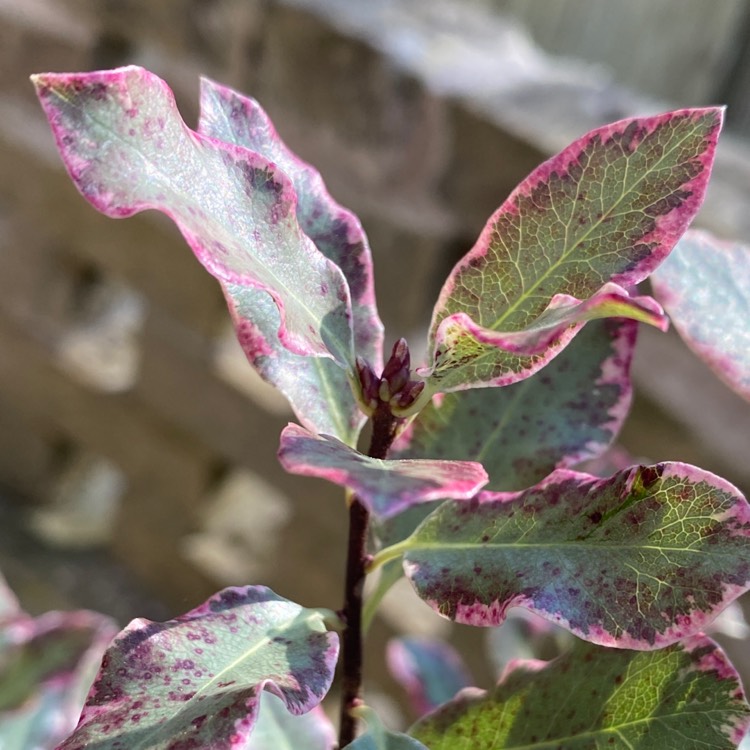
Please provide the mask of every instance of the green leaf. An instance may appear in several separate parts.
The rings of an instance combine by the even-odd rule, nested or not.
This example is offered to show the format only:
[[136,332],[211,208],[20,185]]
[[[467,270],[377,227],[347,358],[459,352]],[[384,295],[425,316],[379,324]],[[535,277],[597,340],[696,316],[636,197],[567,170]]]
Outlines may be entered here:
[[425,746],[415,739],[404,734],[390,731],[386,729],[373,710],[368,707],[364,706],[354,710],[356,714],[367,721],[367,731],[361,735],[353,742],[345,746],[351,750],[429,750]]
[[317,750],[333,750],[337,747],[335,730],[320,706],[303,715],[297,716],[290,713],[280,698],[264,690],[261,698],[258,718],[248,743],[242,750]]
[[204,747],[226,750],[245,745],[253,732],[262,690],[268,690],[280,697],[288,710],[298,716],[317,706],[330,688],[338,653],[338,636],[325,630],[324,611],[307,609],[282,598],[263,586],[224,589],[199,607],[178,618],[164,623],[135,620],[119,634],[105,655],[100,672],[90,692],[77,731],[61,745],[59,750],[116,750],[127,747],[155,750],[177,750]]
[[[460,261],[447,279],[434,310],[428,347],[433,363],[423,374],[428,378],[427,392],[459,390],[470,387],[511,384],[537,371],[565,346],[577,331],[576,314],[566,320],[555,321],[560,305],[590,305],[609,283],[629,287],[644,279],[662,262],[686,228],[703,201],[722,118],[720,108],[680,110],[655,117],[625,120],[594,130],[536,169],[510,196],[489,221],[474,248]],[[604,294],[598,314],[621,315],[637,303],[627,301],[624,288],[613,296]],[[558,327],[543,326],[547,333],[541,350],[528,347],[527,334],[539,328],[541,321],[552,316]],[[641,314],[658,319],[658,311],[646,304]],[[520,337],[523,346],[516,346],[514,339]]]
[[504,388],[475,389],[436,396],[430,404],[417,415],[411,426],[394,445],[391,458],[427,458],[478,461],[491,477],[486,489],[502,491],[517,490],[536,484],[556,468],[570,467],[584,460],[598,456],[607,448],[619,432],[630,405],[632,390],[629,373],[636,339],[637,324],[622,318],[592,322],[577,336],[576,340],[541,372],[523,381]]
[[432,750],[454,750],[465,745],[470,737],[472,750],[607,750],[695,750],[736,748],[750,722],[750,713],[737,674],[717,645],[704,636],[697,636],[654,653],[604,649],[581,642],[569,653],[548,664],[517,662],[492,693],[466,692],[416,724],[409,732]]
[[262,289],[271,295],[279,311],[281,324],[278,334],[283,346],[300,355],[331,357],[343,367],[354,366],[349,289],[340,268],[323,256],[300,228],[296,214],[297,197],[289,178],[269,160],[252,151],[206,137],[189,129],[178,113],[172,93],[164,81],[139,67],[132,66],[110,71],[79,74],[45,74],[32,77],[69,174],[85,198],[100,211],[112,217],[126,217],[149,208],[162,211],[173,219],[202,264],[223,283]]
[[662,302],[683,339],[729,386],[746,399],[750,401],[750,246],[724,243],[703,232],[690,231],[679,243],[668,259],[655,273],[652,280],[654,292]]
[[660,648],[704,628],[728,603],[747,589],[750,578],[750,506],[735,487],[707,472],[677,462],[631,468],[604,479],[559,469],[538,485],[518,493],[483,493],[469,502],[445,501],[407,540],[376,555],[373,566],[404,552],[404,569],[420,596],[439,613],[460,623],[488,626],[500,625],[511,606],[524,606],[589,641],[603,645],[640,649]]

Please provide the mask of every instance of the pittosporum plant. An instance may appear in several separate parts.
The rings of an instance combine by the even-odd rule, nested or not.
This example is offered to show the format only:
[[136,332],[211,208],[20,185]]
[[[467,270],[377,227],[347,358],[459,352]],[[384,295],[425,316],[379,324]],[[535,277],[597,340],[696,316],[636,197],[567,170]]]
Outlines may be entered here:
[[[256,101],[204,79],[197,133],[186,127],[164,82],[138,67],[103,72],[35,75],[34,82],[70,176],[89,203],[114,218],[156,208],[172,217],[199,260],[221,283],[241,343],[253,367],[288,398],[300,423],[284,428],[278,457],[287,471],[324,478],[345,488],[349,530],[344,606],[338,611],[304,608],[259,585],[225,589],[197,608],[165,624],[136,619],[109,645],[78,724],[59,749],[100,748],[378,748],[477,748],[732,748],[743,739],[750,717],[737,674],[717,645],[701,632],[750,584],[750,507],[735,487],[706,471],[679,462],[622,468],[603,478],[574,470],[582,461],[602,456],[626,417],[631,395],[629,371],[639,321],[666,329],[667,317],[655,299],[638,295],[634,287],[655,271],[655,288],[683,332],[739,391],[750,397],[748,251],[719,249],[704,235],[690,235],[658,271],[702,204],[722,120],[720,108],[689,109],[613,123],[590,132],[533,171],[490,218],[476,244],[447,277],[433,312],[425,364],[412,370],[407,342],[400,338],[383,363],[383,332],[376,308],[369,246],[357,218],[333,201],[317,172],[289,151]],[[387,731],[362,696],[363,638],[384,591],[403,574],[438,615],[473,626],[500,626],[511,607],[522,607],[572,634],[559,657],[543,662],[533,647],[505,660],[500,682],[487,692],[472,688],[458,657],[440,644],[406,640],[393,643],[388,660],[426,714],[405,734]],[[342,705],[338,740],[320,707],[340,658]],[[357,440],[367,419],[371,424],[369,447],[360,452]],[[364,579],[377,571],[381,577],[365,603]],[[527,623],[531,647],[545,628]],[[726,321],[730,293],[736,321]]]

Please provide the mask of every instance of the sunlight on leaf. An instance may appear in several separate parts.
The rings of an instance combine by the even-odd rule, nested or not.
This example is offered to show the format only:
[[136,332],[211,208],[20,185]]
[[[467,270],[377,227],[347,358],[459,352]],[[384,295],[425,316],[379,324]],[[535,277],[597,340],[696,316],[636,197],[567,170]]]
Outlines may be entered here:
[[473,692],[459,696],[411,728],[410,733],[433,750],[456,750],[469,736],[474,750],[532,750],[608,748],[619,750],[654,748],[680,750],[735,749],[750,722],[750,707],[746,704],[739,678],[721,650],[705,636],[696,636],[662,650],[647,653],[603,648],[580,642],[568,653],[548,664],[517,662],[492,693]]
[[318,705],[330,687],[338,652],[338,636],[325,630],[324,611],[305,609],[274,594],[269,588],[257,586],[224,589],[199,607],[178,618],[164,623],[136,620],[120,633],[105,655],[100,672],[88,696],[78,729],[59,750],[81,750],[95,746],[101,750],[132,747],[166,750],[191,747],[207,747],[225,750],[246,743],[255,725],[262,689],[270,690],[280,698],[291,713],[301,715]]
[[558,470],[537,486],[518,493],[482,493],[470,502],[445,501],[403,542],[376,555],[373,565],[404,552],[404,567],[418,594],[441,615],[466,624],[492,626],[502,623],[508,607],[523,606],[567,628],[580,637],[602,645],[639,649],[659,648],[701,630],[750,584],[750,506],[735,487],[707,472],[676,462],[647,467],[633,467],[604,480],[566,470]]
[[664,305],[677,330],[685,341],[729,386],[746,399],[750,401],[750,247],[744,245],[724,243],[703,232],[690,231],[684,236],[668,259],[655,273],[652,280],[655,295]]
[[[656,117],[620,121],[594,130],[545,163],[520,184],[488,222],[474,248],[457,264],[444,285],[434,311],[428,348],[432,356],[427,390],[444,392],[478,386],[510,384],[535,372],[568,344],[577,327],[557,331],[541,353],[515,354],[503,348],[509,334],[522,334],[535,326],[558,294],[589,305],[609,282],[627,288],[646,278],[665,258],[702,204],[722,120],[720,108],[680,110]],[[607,314],[622,315],[628,305],[622,300]]]
[[150,208],[162,211],[173,219],[202,264],[223,283],[263,289],[273,297],[281,316],[279,335],[282,344],[297,354],[332,357],[342,366],[353,365],[351,310],[348,287],[340,268],[322,255],[299,227],[296,215],[297,198],[289,178],[269,160],[249,150],[214,140],[189,129],[178,113],[172,92],[161,79],[139,67],[132,66],[110,71],[76,74],[45,74],[32,77],[69,174],[85,198],[96,208],[111,217],[126,217]]
[[242,750],[317,750],[336,750],[336,734],[333,726],[320,707],[316,707],[304,715],[296,716],[290,713],[281,699],[267,691],[263,691],[257,720],[248,744]]

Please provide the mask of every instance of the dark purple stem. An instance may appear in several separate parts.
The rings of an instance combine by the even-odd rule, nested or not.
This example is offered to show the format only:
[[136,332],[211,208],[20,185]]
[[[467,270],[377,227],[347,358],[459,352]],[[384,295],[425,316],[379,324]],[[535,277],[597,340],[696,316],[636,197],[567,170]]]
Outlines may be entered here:
[[[350,506],[349,513],[350,522],[344,600],[344,606],[341,613],[345,626],[342,636],[342,694],[339,739],[339,748],[344,748],[356,739],[357,721],[351,710],[362,703],[363,646],[362,629],[362,611],[365,568],[368,561],[367,542],[369,512],[365,505],[355,496]],[[395,435],[398,420],[391,414],[387,404],[381,402],[372,417],[372,433],[368,455],[374,458],[385,458]]]

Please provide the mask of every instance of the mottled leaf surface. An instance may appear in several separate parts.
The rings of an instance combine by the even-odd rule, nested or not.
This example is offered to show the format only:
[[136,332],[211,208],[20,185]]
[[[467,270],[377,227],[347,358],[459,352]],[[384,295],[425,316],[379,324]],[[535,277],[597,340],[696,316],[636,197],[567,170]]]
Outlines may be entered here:
[[711,474],[684,464],[669,463],[646,467],[633,467],[604,480],[560,469],[536,486],[518,493],[484,493],[468,502],[445,501],[408,539],[383,553],[387,558],[404,551],[404,569],[420,596],[440,614],[462,623],[489,626],[501,624],[509,607],[521,605],[597,644],[645,650],[664,646],[704,628],[720,610],[747,588],[750,577],[750,507],[735,487]]
[[436,708],[454,697],[458,691],[470,685],[471,681],[468,670],[458,652],[446,642],[434,638],[415,636],[405,636],[389,640],[386,654],[387,662],[390,672],[406,691],[416,716],[421,716]]
[[425,746],[415,739],[404,734],[387,730],[373,710],[368,707],[357,708],[357,714],[367,722],[367,730],[353,742],[345,746],[351,750],[429,750]]
[[349,445],[355,444],[360,430],[366,419],[355,399],[345,371],[329,358],[303,356],[295,354],[282,346],[277,334],[280,323],[279,312],[269,295],[262,290],[240,285],[227,284],[223,287],[239,341],[249,361],[264,379],[279,389],[287,398],[300,422],[314,432],[331,434]]
[[50,612],[36,619],[23,615],[4,624],[0,631],[0,746],[5,750],[49,750],[63,740],[74,729],[105,648],[116,632],[115,623],[106,617],[95,613],[81,611],[77,612]]
[[680,241],[672,254],[652,278],[654,292],[664,305],[678,331],[687,344],[731,387],[744,398],[750,400],[750,247],[745,245],[722,243],[706,233],[691,231]]
[[577,327],[558,332],[542,353],[518,354],[503,347],[507,335],[539,327],[539,319],[550,316],[549,305],[558,294],[585,304],[610,282],[627,288],[648,276],[668,254],[697,211],[703,199],[722,119],[720,109],[681,110],[656,117],[625,120],[594,130],[545,163],[519,185],[489,221],[472,250],[457,264],[445,283],[434,310],[428,349],[433,354],[428,389],[443,392],[481,385],[507,385],[536,371],[569,342]]
[[632,393],[630,371],[637,330],[636,322],[619,319],[590,322],[572,343],[541,372],[523,381],[504,388],[475,389],[436,396],[417,416],[409,429],[394,446],[391,458],[429,458],[478,461],[491,477],[487,489],[502,491],[519,490],[539,482],[556,468],[571,467],[579,462],[600,455],[616,437],[628,412]]
[[319,706],[304,715],[297,716],[290,713],[280,698],[264,690],[260,702],[260,708],[257,720],[248,744],[242,750],[336,750],[336,735],[333,725]]
[[601,648],[581,642],[569,653],[546,665],[522,662],[515,666],[492,693],[473,692],[464,694],[415,725],[409,732],[432,750],[454,750],[465,745],[468,737],[476,750],[595,750],[602,747],[614,750],[654,749],[667,750],[735,749],[750,721],[750,713],[736,672],[718,646],[702,635],[658,651],[646,652]]
[[342,269],[351,293],[356,352],[370,363],[378,373],[382,368],[382,350],[383,328],[376,309],[372,261],[369,244],[359,221],[354,214],[340,206],[329,194],[318,171],[291,151],[281,139],[267,114],[257,101],[207,79],[201,79],[201,109],[198,130],[211,137],[247,148],[262,155],[279,167],[290,179],[298,198],[296,210],[300,227],[322,253]]
[[149,208],[163,211],[175,221],[199,260],[220,282],[263,289],[272,296],[281,314],[280,340],[297,354],[333,357],[342,367],[352,364],[351,306],[347,284],[339,267],[322,255],[300,228],[296,214],[297,198],[290,179],[268,159],[244,148],[220,142],[188,129],[179,114],[171,91],[162,80],[139,67],[132,66],[111,71],[80,74],[42,74],[33,79],[70,176],[86,199],[99,210],[112,217],[126,217]]
[[479,463],[424,460],[383,460],[367,457],[330,436],[312,434],[298,425],[289,424],[282,433],[279,454],[280,463],[290,473],[319,477],[353,490],[373,513],[382,518],[387,518],[413,505],[441,498],[467,499],[476,493],[487,482],[487,475]]
[[317,706],[330,687],[338,651],[338,636],[325,630],[322,611],[305,609],[280,597],[265,587],[226,588],[197,608],[165,624],[135,619],[116,639],[105,655],[101,670],[89,694],[78,729],[59,750],[81,750],[95,746],[103,750],[138,747],[159,750],[181,750],[210,747],[217,750],[243,747],[252,733],[263,688],[276,694],[292,714],[302,714]]

